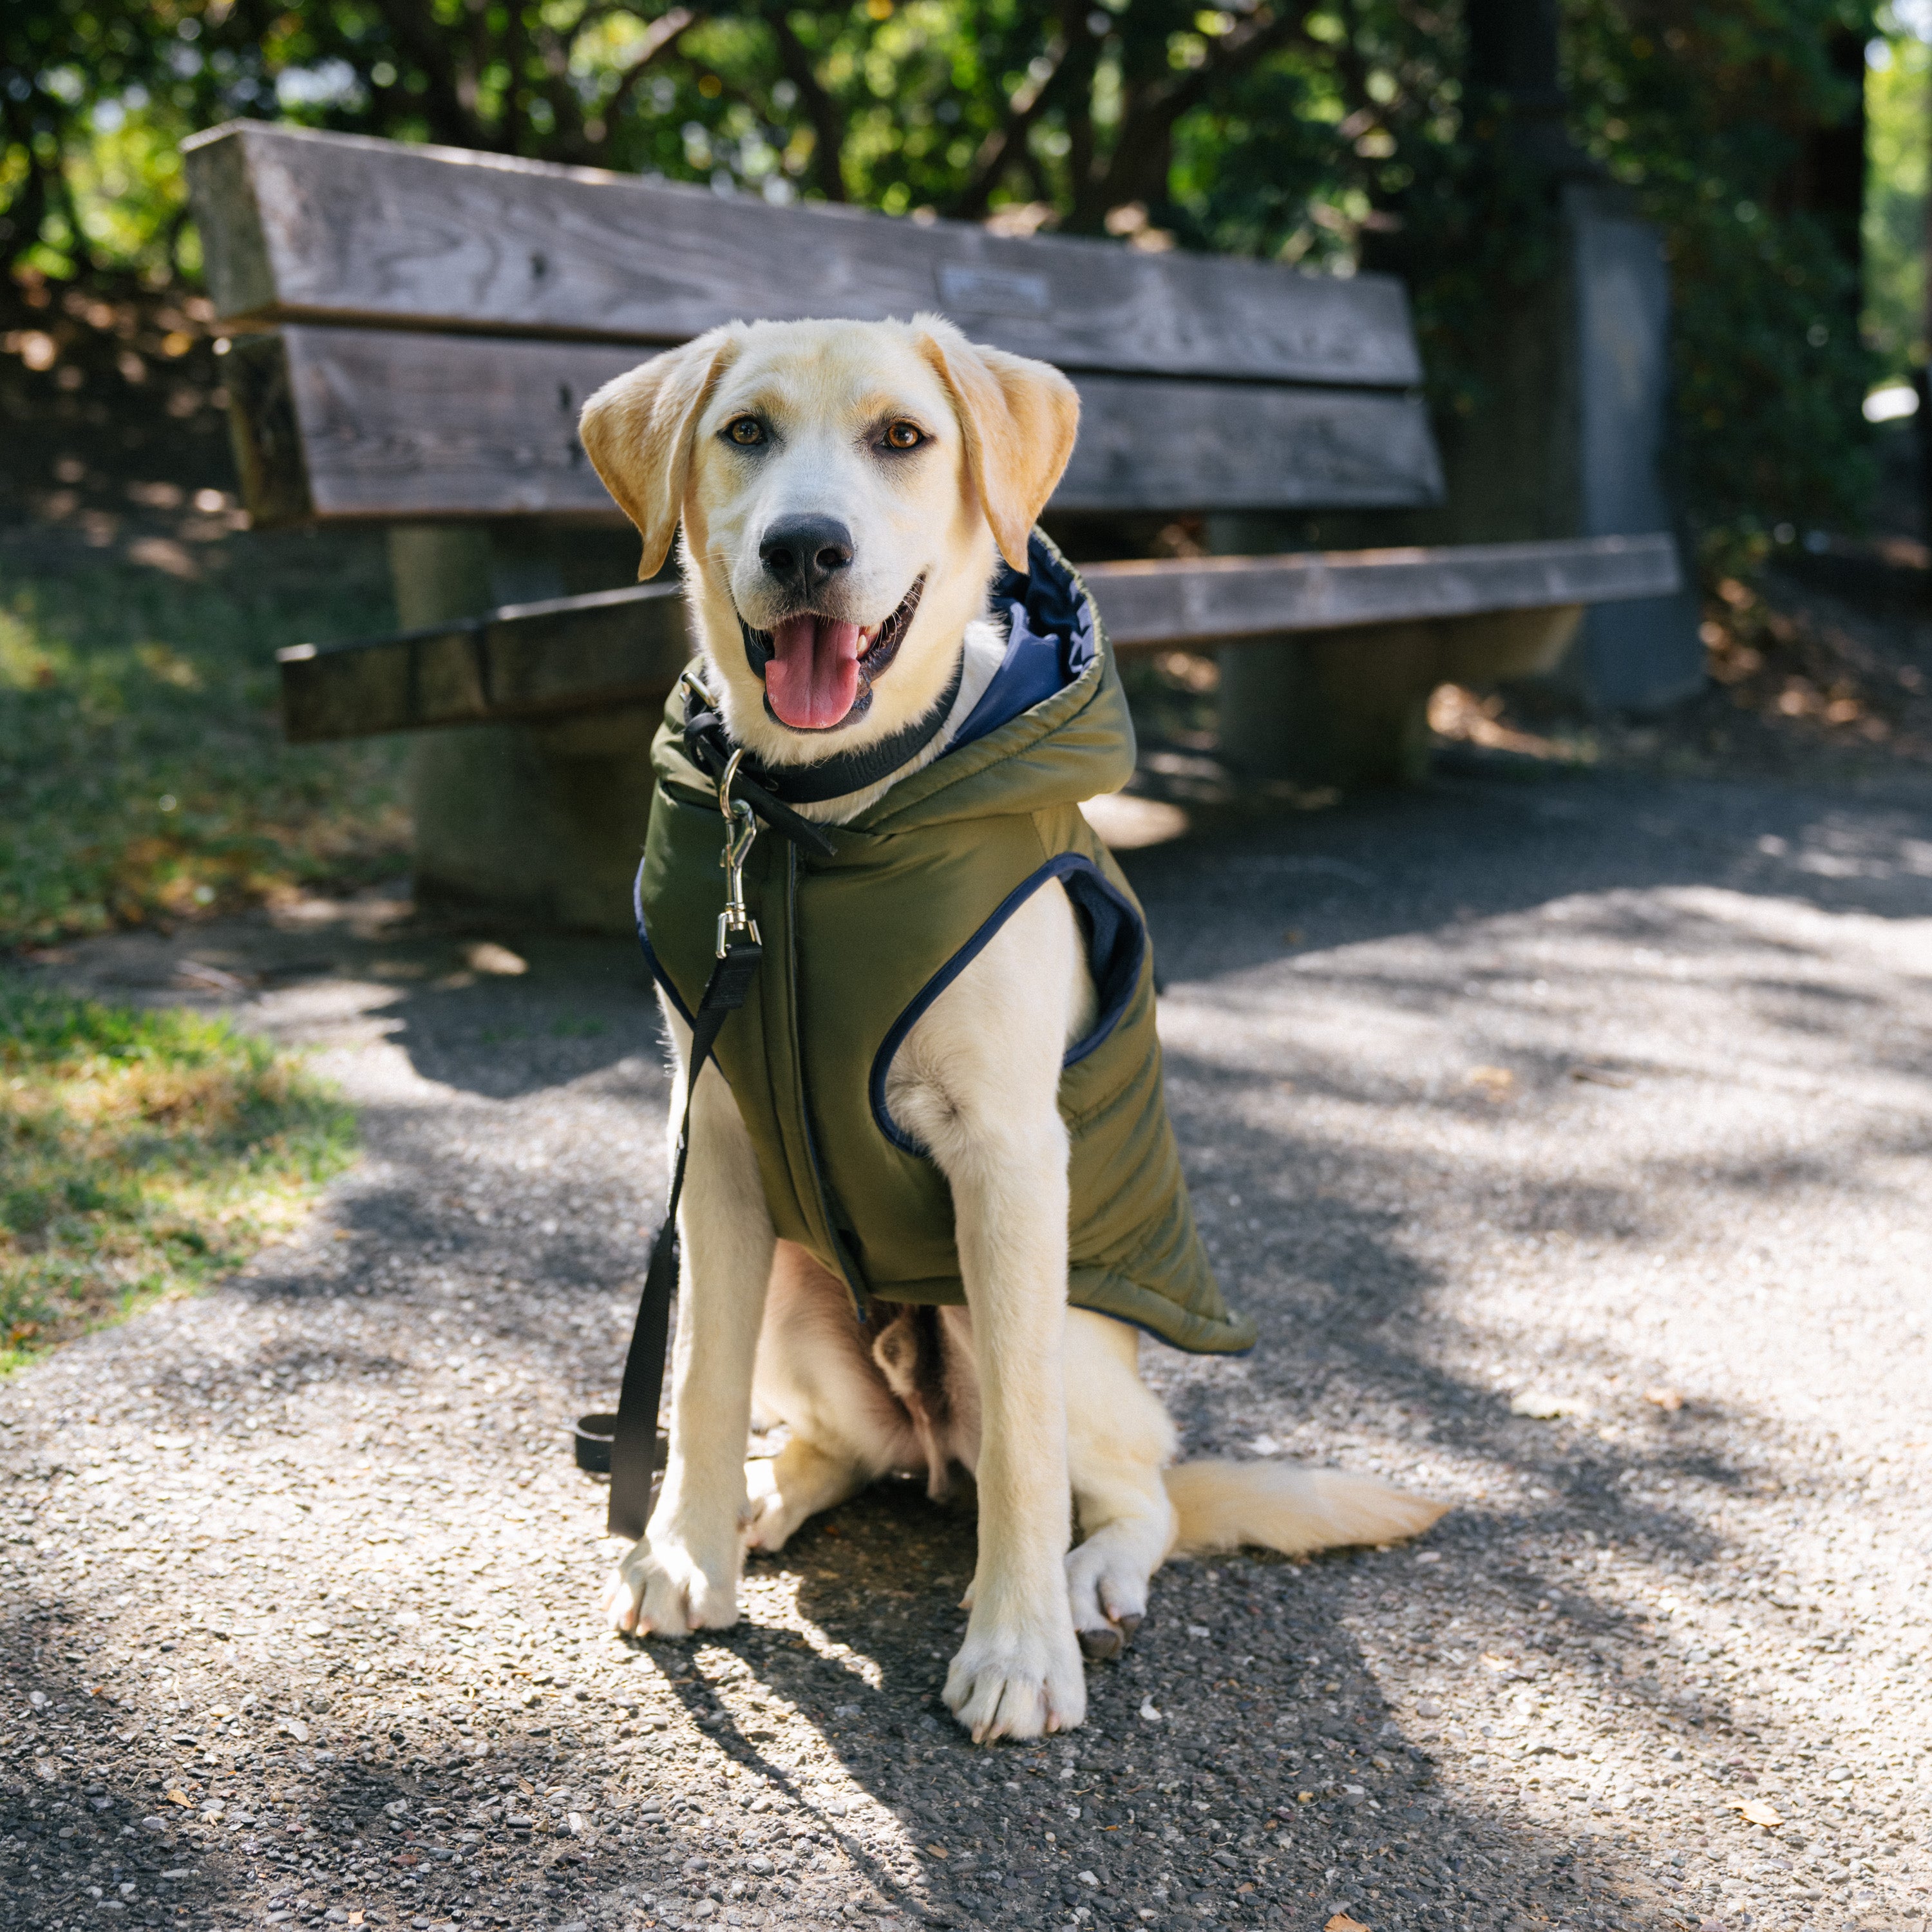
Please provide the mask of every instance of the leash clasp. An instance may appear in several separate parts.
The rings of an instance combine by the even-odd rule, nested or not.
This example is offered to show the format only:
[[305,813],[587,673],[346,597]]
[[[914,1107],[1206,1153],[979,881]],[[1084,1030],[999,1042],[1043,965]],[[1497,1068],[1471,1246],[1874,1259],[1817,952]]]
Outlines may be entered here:
[[762,944],[758,926],[746,909],[743,898],[742,867],[758,835],[758,818],[748,801],[733,799],[730,791],[746,750],[742,746],[733,752],[716,784],[718,806],[727,826],[720,862],[726,873],[726,904],[718,920],[716,953],[720,960],[725,957],[732,937],[746,934],[755,944]]

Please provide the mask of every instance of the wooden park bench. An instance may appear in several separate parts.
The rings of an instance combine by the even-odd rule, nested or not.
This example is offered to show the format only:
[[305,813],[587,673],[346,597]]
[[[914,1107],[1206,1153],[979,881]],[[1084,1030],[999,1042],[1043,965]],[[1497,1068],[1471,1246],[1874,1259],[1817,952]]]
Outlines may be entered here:
[[[505,583],[568,590],[573,559],[602,584],[622,580],[608,531],[621,521],[576,439],[578,410],[592,390],[656,350],[733,319],[947,314],[974,338],[1059,365],[1082,393],[1079,443],[1045,520],[1076,562],[1118,543],[1122,520],[1205,517],[1208,535],[1267,515],[1410,511],[1438,503],[1444,489],[1404,289],[1388,277],[1318,278],[1276,266],[806,206],[487,155],[241,122],[195,137],[185,156],[212,296],[230,340],[225,365],[244,502],[259,526],[386,523],[404,635],[373,643],[307,646],[282,654],[284,720],[292,740],[421,730],[414,783],[420,884],[579,925],[622,923],[650,796],[645,750],[663,698],[692,650],[674,582],[503,601]],[[1572,540],[1082,563],[1118,651],[1222,650],[1224,752],[1256,771],[1310,785],[1412,778],[1426,753],[1426,701],[1442,682],[1481,683],[1550,668],[1592,603],[1667,596],[1680,581],[1667,534]]]

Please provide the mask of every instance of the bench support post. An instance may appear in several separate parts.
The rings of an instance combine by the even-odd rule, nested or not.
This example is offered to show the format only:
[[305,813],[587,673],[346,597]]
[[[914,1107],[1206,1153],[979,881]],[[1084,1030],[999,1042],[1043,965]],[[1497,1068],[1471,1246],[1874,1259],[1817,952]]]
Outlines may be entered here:
[[1427,776],[1430,746],[1426,710],[1430,694],[1442,683],[1480,685],[1547,671],[1561,660],[1582,616],[1580,604],[1303,633],[1226,646],[1219,652],[1220,743],[1226,761],[1242,776],[1310,788],[1416,784]]
[[1426,710],[1436,652],[1424,625],[1304,634],[1227,647],[1220,652],[1220,749],[1227,764],[1244,778],[1309,787],[1397,784],[1419,782],[1426,774],[1428,754]]
[[[566,928],[628,932],[631,878],[643,846],[651,793],[648,748],[656,716],[650,708],[627,708],[543,724],[489,724],[418,734],[412,745],[410,790],[415,824],[415,886],[420,901],[474,906]],[[490,536],[483,526],[398,526],[389,532],[390,557],[399,618],[408,628],[478,614],[500,601],[492,580]]]

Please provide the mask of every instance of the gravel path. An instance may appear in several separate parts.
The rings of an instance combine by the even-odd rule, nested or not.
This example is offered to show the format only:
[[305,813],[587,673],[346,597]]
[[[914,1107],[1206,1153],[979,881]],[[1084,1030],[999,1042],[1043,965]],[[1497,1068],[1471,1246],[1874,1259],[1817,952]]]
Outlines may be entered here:
[[1932,794],[1802,791],[1613,774],[1526,784],[1451,776],[1422,793],[1133,854],[1161,948],[1172,1096],[1204,1222],[1234,1299],[1262,1318],[1264,1343],[1244,1361],[1156,1361],[1191,1449],[1288,1453],[1385,1471],[1459,1505],[1421,1547],[1294,1563],[1255,1557],[1177,1567],[1126,1663],[1095,1670],[1090,1727],[1037,1748],[970,1748],[938,1701],[972,1551],[970,1518],[882,1488],[753,1567],[741,1628],[685,1648],[629,1647],[594,1628],[602,1492],[571,1467],[559,1422],[609,1394],[660,1188],[662,1078],[633,958],[611,942],[519,940],[526,975],[475,970],[461,935],[383,922],[384,909],[90,945],[61,970],[115,995],[161,998],[186,956],[262,980],[238,1004],[248,1023],[312,1045],[364,1109],[368,1154],[308,1230],[217,1293],[92,1337],[0,1388],[8,1543],[0,1546],[0,1918],[23,1927],[495,1926],[550,1932],[724,1924],[1323,1927],[1339,1912],[1368,1927],[1923,1927],[1932,1908],[1928,1272],[1932,1272]]

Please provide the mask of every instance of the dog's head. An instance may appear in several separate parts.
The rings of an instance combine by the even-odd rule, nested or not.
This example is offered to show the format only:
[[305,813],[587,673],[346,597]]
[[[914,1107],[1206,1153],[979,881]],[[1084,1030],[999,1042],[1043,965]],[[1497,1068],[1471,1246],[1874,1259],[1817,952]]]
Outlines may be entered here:
[[642,535],[642,577],[658,570],[682,523],[686,578],[731,734],[767,765],[805,762],[883,739],[929,710],[950,683],[966,625],[982,614],[996,551],[1024,572],[1030,530],[1065,467],[1077,430],[1078,398],[1070,382],[1048,365],[970,344],[949,322],[924,315],[911,322],[740,323],[713,330],[608,383],[582,412],[581,440],[604,483]]

